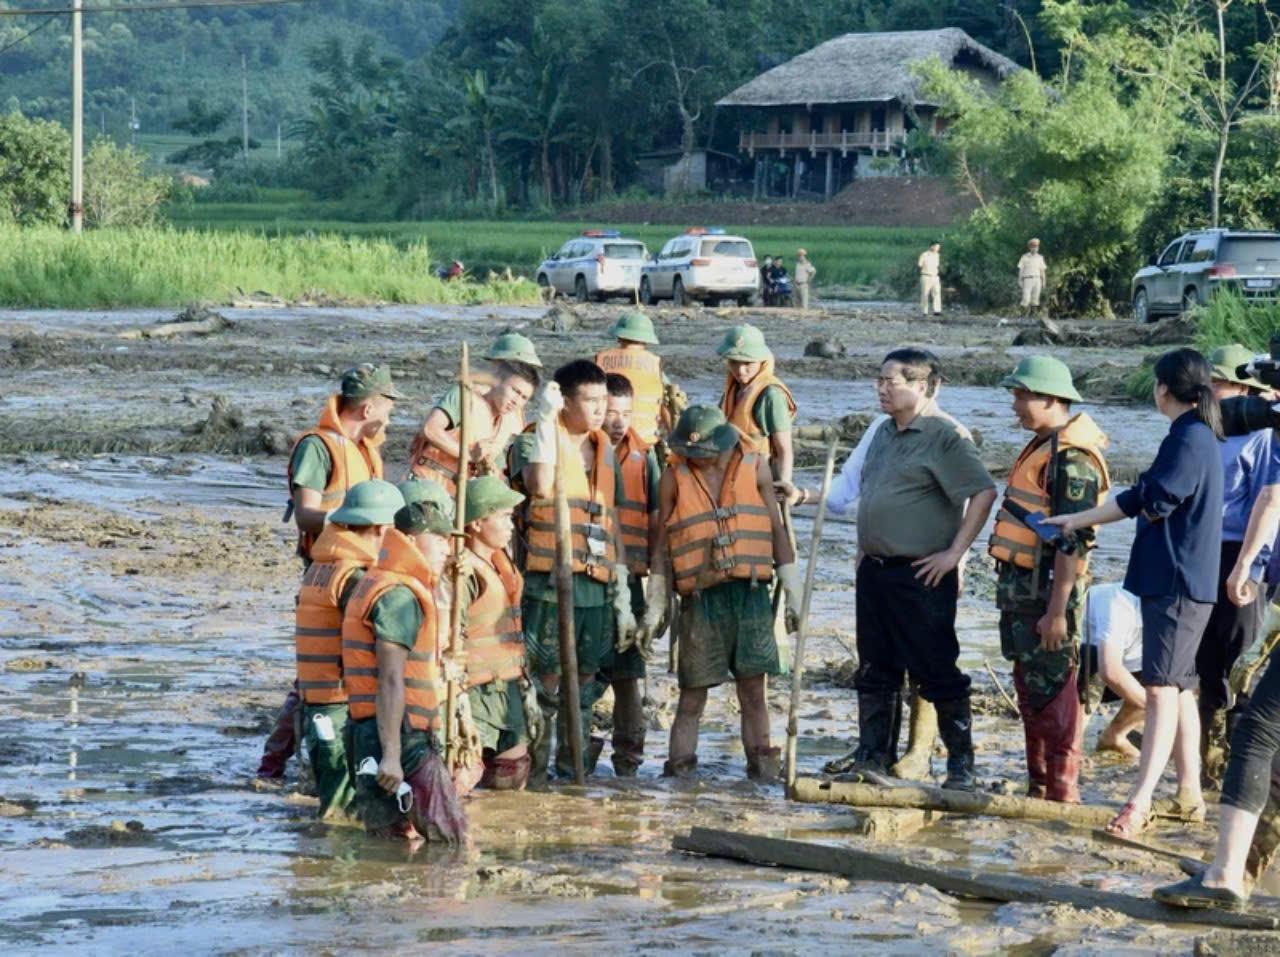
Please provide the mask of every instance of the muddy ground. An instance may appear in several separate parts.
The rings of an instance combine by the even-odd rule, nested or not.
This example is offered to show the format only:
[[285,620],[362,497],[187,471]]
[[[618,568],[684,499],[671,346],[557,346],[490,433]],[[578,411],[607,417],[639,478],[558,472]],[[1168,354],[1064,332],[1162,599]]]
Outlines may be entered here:
[[[601,348],[616,306],[544,318],[542,309],[233,310],[231,328],[207,338],[141,339],[127,335],[172,313],[0,313],[0,655],[0,863],[11,891],[0,902],[0,944],[7,951],[281,953],[376,949],[415,952],[446,942],[458,953],[613,950],[695,953],[892,952],[1237,953],[1265,942],[1066,908],[961,902],[924,887],[863,883],[693,858],[670,851],[671,836],[697,824],[863,845],[852,811],[786,803],[779,788],[745,782],[732,694],[714,693],[703,728],[701,779],[682,785],[658,778],[676,693],[661,647],[648,681],[650,744],[639,780],[616,781],[606,768],[583,790],[563,786],[545,794],[480,794],[470,801],[475,846],[461,853],[408,852],[369,840],[353,828],[318,826],[293,776],[282,792],[250,786],[262,739],[292,677],[292,601],[300,571],[281,512],[288,438],[313,420],[341,370],[353,361],[390,361],[410,399],[399,406],[386,451],[392,477],[400,476],[410,433],[453,373],[460,339],[479,349],[508,326],[531,333],[548,366]],[[874,409],[870,376],[884,351],[902,342],[930,343],[948,364],[943,406],[976,430],[991,467],[1006,466],[1021,443],[996,380],[1028,349],[1010,347],[1023,323],[953,314],[928,323],[891,304],[813,314],[758,315],[810,427]],[[1034,874],[1144,894],[1177,874],[1168,862],[1105,844],[1060,825],[946,818],[890,843],[921,861]],[[851,685],[853,525],[833,518],[822,546],[799,750],[804,771],[845,749],[856,725]],[[1021,780],[1021,727],[1000,708],[984,662],[1009,682],[996,637],[991,565],[975,554],[959,620],[965,667],[976,677],[979,769],[991,788],[1018,790]],[[738,310],[656,313],[669,371],[697,399],[715,399],[722,372],[713,350]],[[1101,401],[1087,407],[1113,438],[1112,459],[1123,474],[1149,460],[1166,425],[1150,407]],[[1105,714],[1090,723],[1085,799],[1115,804],[1134,769],[1091,753]],[[1142,361],[1145,349],[1055,349],[1079,370],[1102,370],[1092,382],[1117,382]],[[1114,525],[1103,534],[1095,573],[1103,581],[1122,575],[1128,530]],[[1207,849],[1213,832],[1169,826],[1154,837],[1191,851]],[[804,359],[805,344],[822,336],[843,342],[845,358]],[[782,740],[786,704],[781,680],[770,689],[776,738]],[[797,521],[804,555],[811,525]]]

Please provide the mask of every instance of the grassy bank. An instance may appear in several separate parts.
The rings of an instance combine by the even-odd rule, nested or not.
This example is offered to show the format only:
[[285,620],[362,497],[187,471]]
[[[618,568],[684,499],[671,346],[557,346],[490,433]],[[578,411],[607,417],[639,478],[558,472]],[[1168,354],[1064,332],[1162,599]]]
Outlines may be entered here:
[[498,280],[478,283],[444,283],[435,278],[428,249],[424,241],[396,243],[383,238],[329,235],[265,236],[261,232],[146,229],[90,231],[78,237],[55,228],[23,229],[0,226],[0,304],[19,307],[76,308],[123,306],[166,306],[199,300],[225,302],[242,295],[263,292],[288,300],[325,298],[350,302],[439,303],[526,303],[539,301],[536,288],[531,282]]
[[[537,264],[572,237],[599,224],[587,222],[480,220],[447,220],[404,222],[359,220],[359,211],[338,203],[298,202],[297,197],[263,189],[263,201],[251,203],[196,203],[172,210],[172,222],[180,228],[204,231],[253,230],[269,236],[291,236],[316,232],[383,239],[400,246],[427,242],[437,264],[458,258],[476,275],[508,269],[518,275],[531,275]],[[938,230],[923,228],[800,226],[746,226],[728,230],[751,239],[758,255],[780,254],[793,262],[796,247],[804,247],[817,267],[819,285],[884,285],[905,263],[911,263]],[[654,253],[681,228],[668,225],[623,224],[609,226],[629,237],[643,240]]]

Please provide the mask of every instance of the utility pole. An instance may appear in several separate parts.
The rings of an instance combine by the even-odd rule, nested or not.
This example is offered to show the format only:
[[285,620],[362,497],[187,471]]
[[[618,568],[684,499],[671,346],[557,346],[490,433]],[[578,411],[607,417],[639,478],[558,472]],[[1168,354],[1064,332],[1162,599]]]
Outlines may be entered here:
[[71,193],[69,212],[71,231],[81,233],[83,226],[83,53],[82,30],[82,0],[72,0],[73,11],[71,15],[72,37],[72,122]]
[[244,161],[247,169],[249,161],[249,137],[248,114],[247,81],[247,62],[246,55],[242,53],[242,140]]
[[282,160],[282,128],[280,122],[277,123],[276,138],[276,145],[277,161]]
[[136,145],[136,134],[140,127],[137,117],[136,108],[136,98],[131,96],[130,139],[130,146]]

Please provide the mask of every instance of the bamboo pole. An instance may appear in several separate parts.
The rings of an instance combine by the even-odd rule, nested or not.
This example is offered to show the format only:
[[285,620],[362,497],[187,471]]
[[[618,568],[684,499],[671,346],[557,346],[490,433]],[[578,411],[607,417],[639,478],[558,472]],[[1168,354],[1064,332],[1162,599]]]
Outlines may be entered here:
[[999,902],[1064,903],[1080,909],[1100,908],[1119,912],[1137,919],[1158,923],[1198,924],[1236,929],[1272,931],[1280,928],[1280,917],[1273,913],[1234,913],[1218,910],[1192,910],[1167,906],[1149,898],[1012,873],[991,873],[923,864],[903,858],[846,847],[759,836],[730,831],[694,827],[688,836],[677,835],[673,841],[673,849],[752,863],[838,874],[859,881],[926,884],[953,896]]
[[792,685],[787,727],[786,760],[785,768],[787,793],[791,793],[796,781],[796,756],[798,736],[798,714],[802,682],[804,653],[807,635],[809,613],[829,492],[832,482],[837,445],[837,439],[833,434],[828,447],[822,484],[811,536],[810,551],[799,618],[792,670]]
[[560,689],[561,707],[565,712],[575,783],[585,785],[584,746],[580,713],[581,709],[573,597],[573,579],[572,528],[565,484],[563,456],[568,452],[577,454],[576,450],[569,450],[559,440],[559,424],[557,424],[557,450],[554,488],[556,547],[556,563],[555,578],[558,612],[561,673]]
[[[461,569],[465,538],[466,487],[469,471],[470,432],[469,413],[471,383],[469,365],[469,345],[465,340],[461,345],[458,380],[460,391],[460,406],[458,427],[459,463],[456,481],[454,530],[451,545],[453,563],[451,576],[452,594],[448,651],[454,661],[462,647],[462,606]],[[446,767],[452,772],[461,764],[461,736],[456,714],[459,691],[458,680],[449,680],[446,689],[445,740]]]
[[868,784],[828,781],[820,778],[804,777],[795,782],[793,799],[803,802],[844,804],[856,807],[876,807],[907,808],[1018,819],[1063,821],[1073,825],[1090,828],[1105,827],[1115,816],[1114,810],[1102,807],[1054,802],[1028,797],[967,792],[922,785],[894,787],[882,787]]

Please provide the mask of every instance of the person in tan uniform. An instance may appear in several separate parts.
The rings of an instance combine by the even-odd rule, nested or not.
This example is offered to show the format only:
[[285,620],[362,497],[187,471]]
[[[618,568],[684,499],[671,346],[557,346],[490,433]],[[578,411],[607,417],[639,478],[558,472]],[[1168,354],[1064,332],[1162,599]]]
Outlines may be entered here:
[[1018,277],[1021,294],[1021,307],[1024,313],[1029,314],[1039,308],[1041,295],[1046,281],[1046,261],[1040,253],[1040,239],[1034,238],[1028,241],[1028,249],[1020,258],[1018,264]]
[[930,311],[930,302],[932,302],[932,311],[934,315],[941,315],[942,310],[941,299],[941,288],[939,275],[941,242],[935,241],[918,257],[917,266],[920,277],[920,301],[922,315],[928,315]]
[[816,273],[816,269],[808,259],[806,250],[802,248],[797,250],[794,274],[794,280],[799,299],[800,308],[808,309],[810,305],[811,284]]

